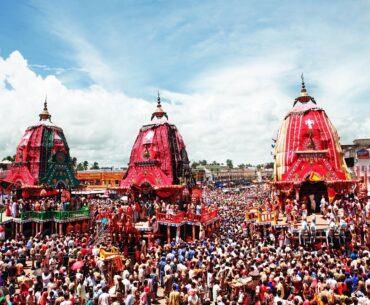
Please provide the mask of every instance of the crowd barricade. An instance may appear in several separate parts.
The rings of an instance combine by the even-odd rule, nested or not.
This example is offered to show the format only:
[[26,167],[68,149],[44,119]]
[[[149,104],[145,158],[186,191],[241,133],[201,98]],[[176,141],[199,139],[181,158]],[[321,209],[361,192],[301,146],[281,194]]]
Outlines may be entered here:
[[20,218],[22,221],[31,219],[39,221],[54,220],[64,220],[85,217],[89,217],[90,215],[90,211],[88,207],[85,207],[79,210],[64,211],[60,210],[54,211],[56,210],[46,211],[25,211],[20,213]]
[[37,220],[46,220],[53,219],[54,217],[54,211],[39,211],[41,212],[32,211],[32,217],[30,218]]
[[55,215],[54,218],[59,220],[63,220],[67,219],[85,217],[89,217],[90,215],[89,209],[81,209],[81,210],[63,211],[55,211]]
[[25,220],[31,219],[33,214],[33,211],[24,211],[26,212],[21,212],[20,214],[20,218],[22,221]]

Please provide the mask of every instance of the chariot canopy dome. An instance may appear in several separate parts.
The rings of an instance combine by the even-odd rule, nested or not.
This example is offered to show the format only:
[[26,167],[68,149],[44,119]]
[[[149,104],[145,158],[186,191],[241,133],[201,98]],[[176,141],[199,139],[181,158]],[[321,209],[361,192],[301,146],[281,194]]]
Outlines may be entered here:
[[306,181],[315,182],[321,181],[329,185],[341,182],[351,182],[351,178],[347,167],[345,163],[339,137],[337,131],[323,109],[318,106],[314,98],[310,96],[306,88],[302,74],[302,83],[300,95],[294,100],[293,107],[285,117],[278,133],[275,146],[275,159],[274,180],[275,184],[299,184]]
[[78,186],[79,182],[75,177],[74,172],[72,168],[68,145],[62,129],[52,123],[50,114],[47,105],[47,99],[45,99],[43,111],[39,114],[39,121],[33,125],[29,126],[26,130],[17,148],[15,161],[8,175],[4,180],[13,184],[20,188],[28,188],[45,186],[56,188],[70,188]]
[[183,188],[189,180],[191,175],[186,147],[182,137],[176,126],[168,121],[168,116],[163,107],[158,93],[156,108],[152,114],[150,123],[142,126],[132,148],[130,157],[129,166],[126,175],[121,182],[121,189],[141,188],[150,186],[161,196],[166,197],[170,196],[175,190]]

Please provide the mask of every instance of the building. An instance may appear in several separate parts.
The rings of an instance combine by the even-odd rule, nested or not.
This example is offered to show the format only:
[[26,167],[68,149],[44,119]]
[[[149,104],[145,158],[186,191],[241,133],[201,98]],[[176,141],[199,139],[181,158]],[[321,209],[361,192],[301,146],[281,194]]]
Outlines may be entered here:
[[79,180],[81,184],[86,187],[86,190],[105,190],[111,188],[118,188],[123,177],[126,171],[121,168],[119,169],[111,168],[102,168],[104,169],[80,171],[77,171],[76,176]]
[[370,196],[370,139],[357,139],[353,141],[353,144],[342,145],[342,147],[347,165],[351,172],[362,182],[364,189],[363,191],[366,193],[366,196]]
[[216,174],[215,179],[216,180],[222,182],[239,182],[246,181],[250,182],[256,179],[256,169],[254,168],[230,168],[226,166],[221,166]]

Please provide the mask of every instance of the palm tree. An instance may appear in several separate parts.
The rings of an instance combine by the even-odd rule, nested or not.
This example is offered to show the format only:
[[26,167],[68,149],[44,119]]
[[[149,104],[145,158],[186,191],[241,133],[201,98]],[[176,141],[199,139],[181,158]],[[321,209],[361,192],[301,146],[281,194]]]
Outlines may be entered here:
[[82,164],[81,162],[77,164],[76,169],[78,171],[83,171],[84,169],[83,162]]
[[95,161],[91,167],[90,169],[94,170],[98,170],[99,169],[99,165],[98,162]]
[[83,164],[84,171],[85,170],[87,170],[89,165],[89,162],[88,161],[84,161]]

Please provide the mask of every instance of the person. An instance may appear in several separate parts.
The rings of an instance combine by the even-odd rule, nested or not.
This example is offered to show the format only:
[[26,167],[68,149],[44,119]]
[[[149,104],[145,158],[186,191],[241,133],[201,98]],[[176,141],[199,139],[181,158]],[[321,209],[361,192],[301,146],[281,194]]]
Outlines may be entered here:
[[169,296],[169,300],[168,304],[171,305],[180,305],[180,294],[178,290],[177,292],[176,285],[173,285],[172,290]]
[[316,218],[314,217],[311,221],[309,229],[310,235],[310,241],[311,245],[314,245],[316,241]]
[[326,241],[328,246],[333,246],[334,244],[334,240],[336,228],[336,224],[335,224],[334,220],[331,220],[329,224],[329,226],[327,230],[326,231]]
[[173,277],[170,271],[171,270],[166,270],[166,274],[164,278],[164,294],[168,299],[169,294],[170,294],[173,283]]
[[31,289],[30,287],[28,290],[28,295],[26,297],[26,305],[35,305],[35,297],[33,291],[32,287]]
[[134,305],[136,301],[135,302],[135,298],[133,294],[132,295],[132,290],[130,289],[129,288],[128,293],[125,300],[125,305]]
[[327,205],[328,204],[326,200],[324,195],[322,195],[322,197],[320,201],[320,209],[321,211],[325,218],[326,215],[326,211]]
[[110,296],[108,292],[108,287],[106,286],[102,288],[102,292],[99,297],[98,300],[98,305],[109,305],[111,304],[111,300]]
[[64,295],[64,300],[59,304],[62,305],[73,305],[71,299],[70,301],[70,296],[68,292],[65,292]]
[[139,304],[140,305],[148,305],[148,294],[146,290],[144,289],[141,293],[140,295]]
[[12,212],[12,217],[15,218],[17,217],[17,202],[15,201],[13,201],[12,206],[12,210],[11,208]]
[[4,241],[5,239],[5,229],[3,225],[0,225],[0,241]]
[[219,294],[221,290],[221,288],[219,284],[219,281],[217,280],[215,280],[215,282],[212,288],[212,296],[214,302],[215,300],[215,303],[218,298]]
[[347,222],[345,221],[343,216],[340,217],[339,228],[339,244],[342,245],[340,246],[345,245],[346,237],[347,226]]
[[305,234],[306,234],[308,230],[308,226],[307,222],[306,217],[303,217],[301,225],[301,228],[299,232],[299,241],[300,245],[305,245]]

